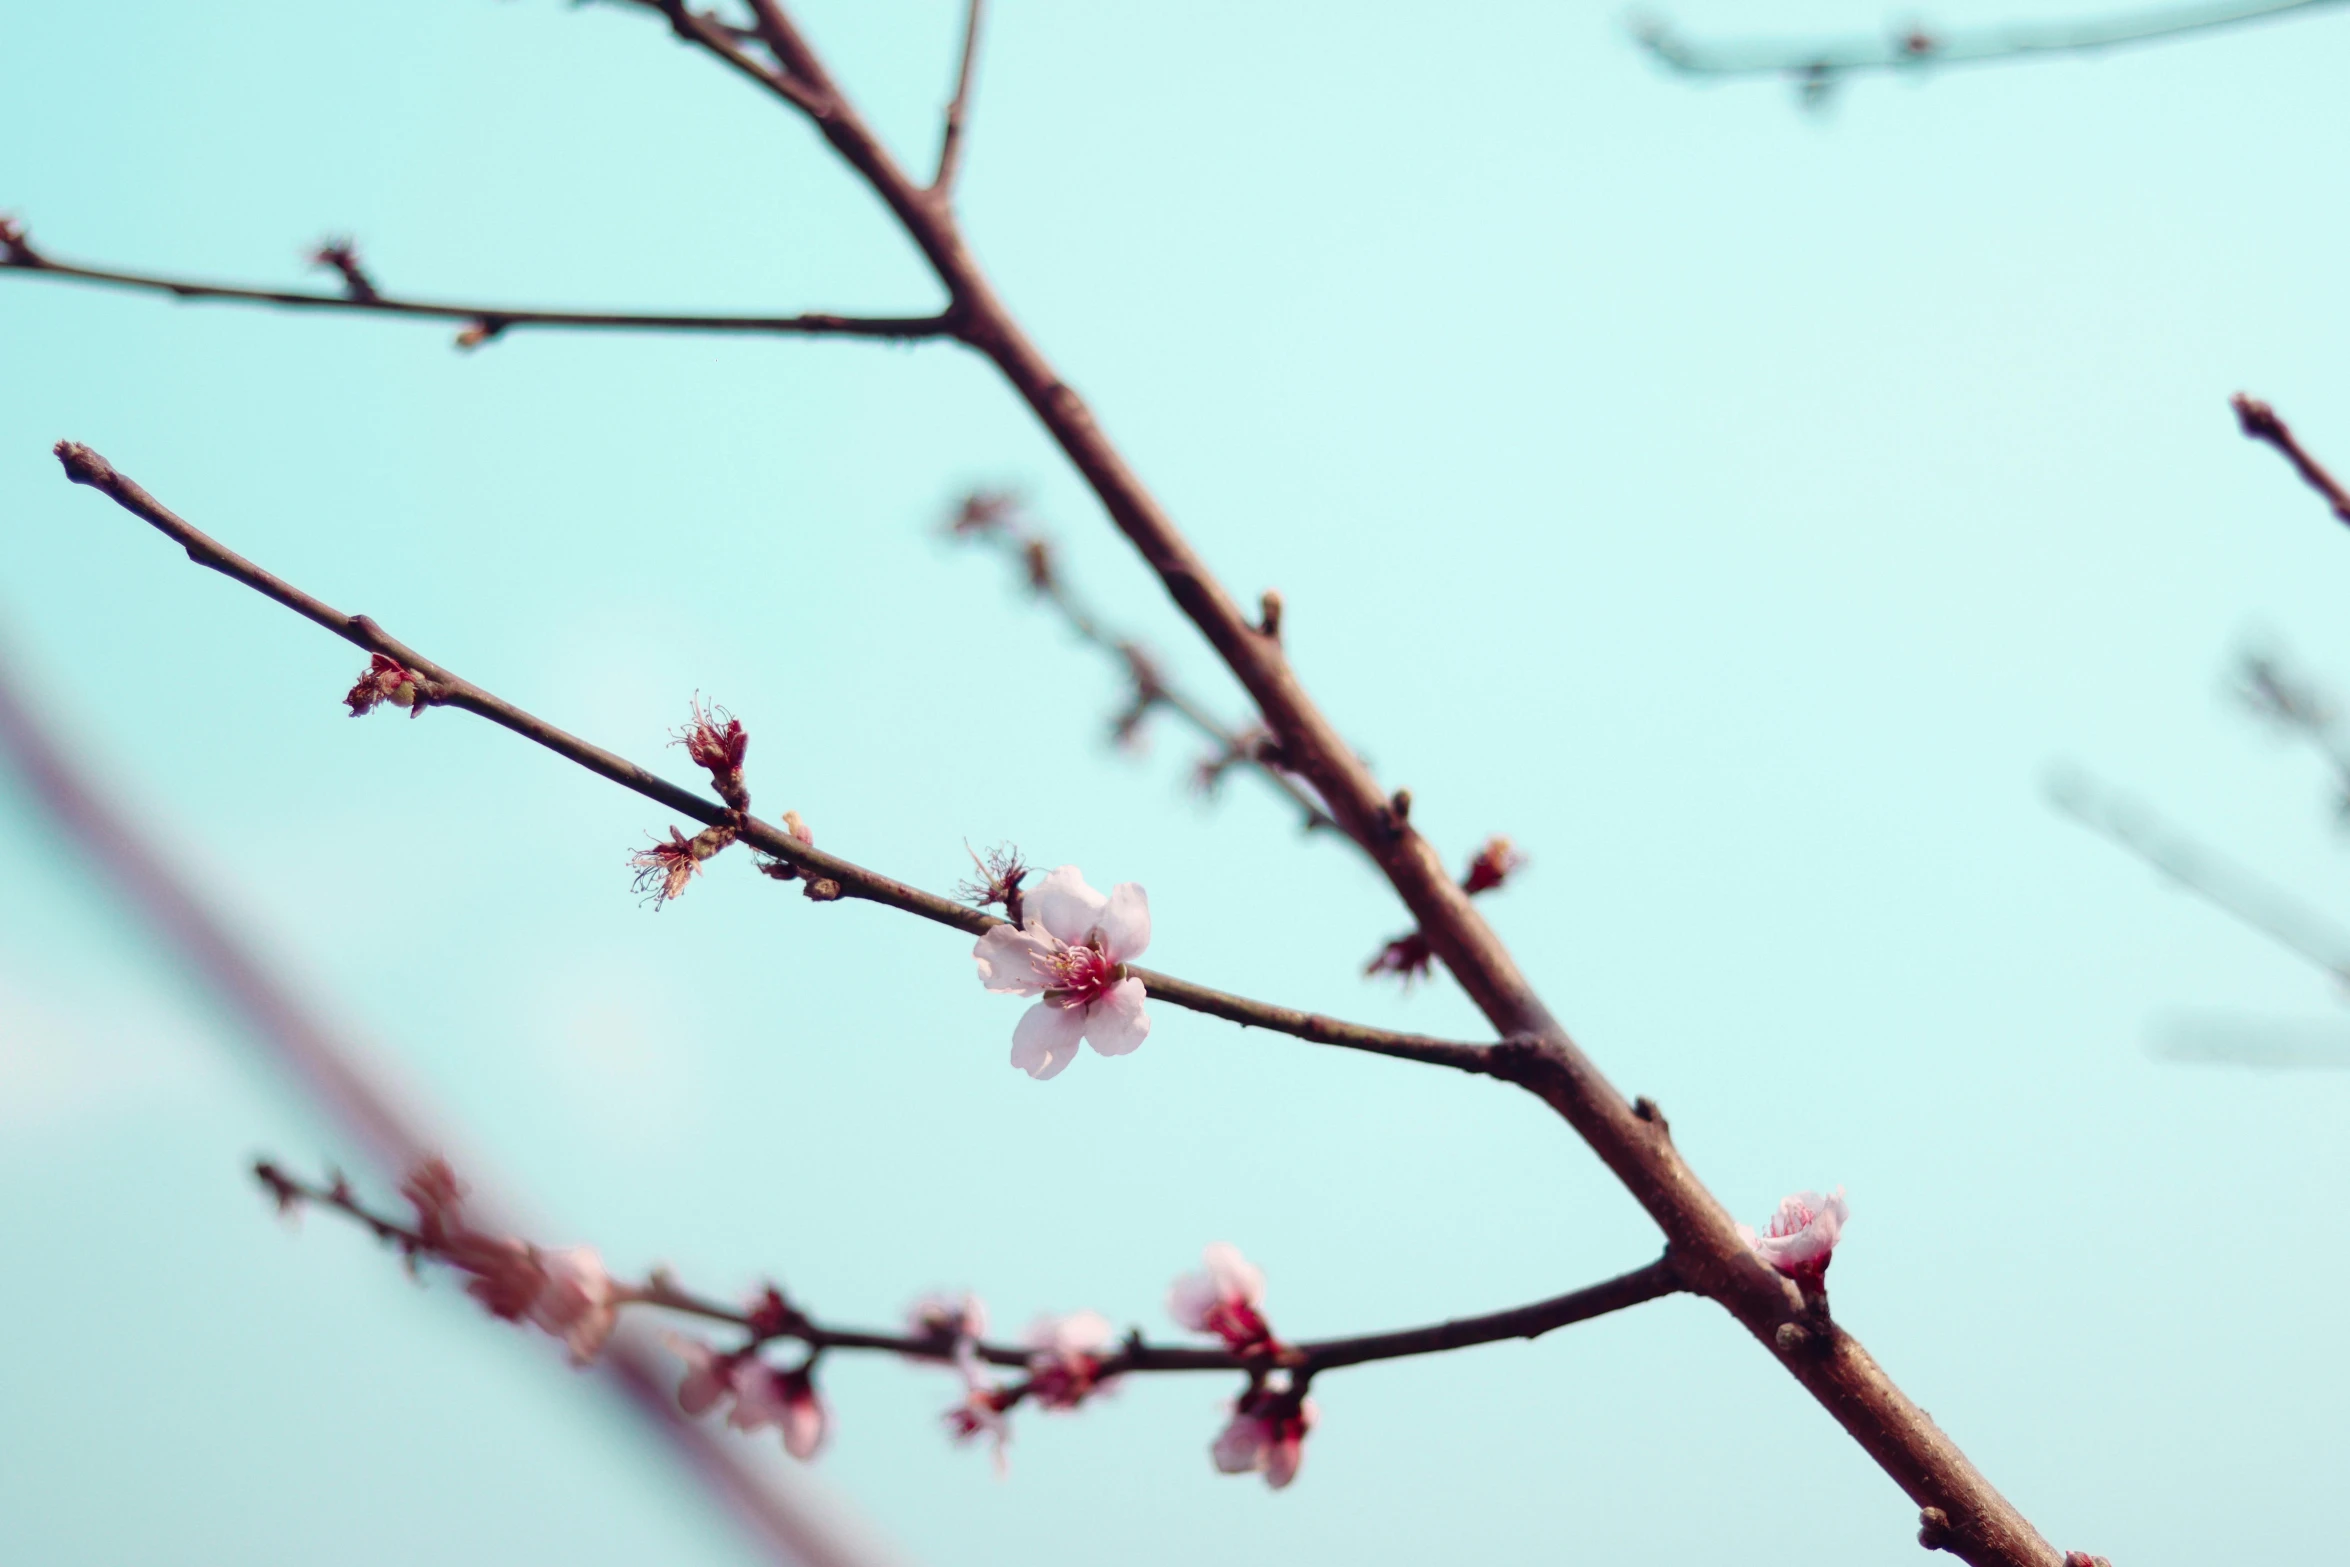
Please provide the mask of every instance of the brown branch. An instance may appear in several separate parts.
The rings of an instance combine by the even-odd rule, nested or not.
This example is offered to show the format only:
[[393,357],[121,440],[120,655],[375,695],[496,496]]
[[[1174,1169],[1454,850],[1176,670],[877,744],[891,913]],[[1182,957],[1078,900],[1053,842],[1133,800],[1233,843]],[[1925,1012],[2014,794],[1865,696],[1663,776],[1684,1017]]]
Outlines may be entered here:
[[2267,403],[2240,392],[2230,399],[2245,437],[2270,444],[2287,459],[2303,480],[2327,501],[2336,518],[2350,524],[2350,496],[2323,465],[2319,464],[2299,443],[2285,423]]
[[[1683,1161],[1658,1116],[1640,1114],[1576,1047],[1441,862],[1306,693],[1275,636],[1241,609],[1120,453],[1084,402],[1012,317],[972,254],[953,211],[912,180],[835,84],[777,0],[753,0],[763,40],[816,108],[789,94],[833,150],[868,182],[933,268],[960,318],[960,337],[989,358],[1028,405],[1162,583],[1255,699],[1285,758],[1317,791],[1334,820],[1376,860],[1435,950],[1508,1045],[1496,1048],[1515,1063],[1515,1077],[1571,1124],[1660,1226],[1692,1289],[1716,1299],[1756,1336],[1917,1504],[1935,1514],[1937,1543],[1978,1567],[2057,1567],[2058,1554],[1848,1334],[1819,1324],[1795,1288],[1752,1255],[1732,1218]],[[703,47],[754,76],[772,76],[723,37],[704,34]]]
[[974,78],[976,61],[983,20],[984,0],[969,0],[965,21],[956,85],[945,112],[938,164],[928,190],[942,202],[950,196],[959,168],[965,126]]
[[[430,705],[470,711],[600,776],[710,826],[731,829],[754,848],[790,865],[813,884],[831,882],[837,896],[869,900],[976,936],[1003,921],[978,909],[929,893],[818,849],[785,827],[727,807],[547,723],[455,674],[389,635],[365,615],[347,615],[226,548],[178,516],[89,447],[61,441],[55,453],[72,482],[96,489],[182,547],[191,560],[246,586],[365,651],[381,656],[419,678],[417,712]],[[1516,1059],[1493,1047],[1374,1028],[1246,998],[1131,965],[1125,972],[1143,981],[1149,996],[1190,1010],[1322,1044],[1497,1076]]]
[[[268,1066],[286,1075],[388,1174],[396,1177],[446,1140],[437,1118],[391,1087],[368,1063],[366,1052],[313,1010],[139,828],[129,811],[102,793],[67,744],[51,732],[0,664],[0,749],[28,784],[28,793],[80,854],[79,866],[109,880],[132,911],[236,1021]],[[672,1372],[660,1351],[633,1334],[615,1337],[603,1362],[608,1374],[596,1383],[658,1436],[683,1470],[734,1515],[780,1567],[860,1567],[865,1558],[715,1435],[680,1417],[671,1398]],[[510,1195],[480,1200],[496,1213],[518,1211]]]
[[786,316],[570,311],[427,300],[382,294],[371,282],[363,293],[344,268],[347,293],[277,290],[211,283],[180,277],[88,267],[55,260],[21,242],[0,248],[0,271],[162,295],[186,302],[213,302],[449,321],[464,324],[461,346],[475,346],[512,329],[598,330],[848,337],[917,342],[956,336],[954,312],[912,317],[859,317],[817,313]]
[[[1440,1353],[1513,1339],[1531,1340],[1552,1331],[1684,1291],[1670,1255],[1595,1285],[1506,1310],[1382,1333],[1281,1345],[1271,1354],[1149,1343],[1136,1332],[1100,1363],[1099,1376],[1185,1372],[1259,1372],[1276,1365],[1304,1377],[1342,1367]],[[769,1312],[737,1308],[684,1288],[659,1269],[641,1284],[622,1286],[623,1303],[649,1306],[735,1327],[748,1335],[747,1348],[778,1341],[798,1342],[813,1350],[888,1353],[915,1360],[949,1361],[957,1351],[951,1338],[822,1325],[795,1307]],[[342,1213],[407,1256],[439,1256],[436,1247],[418,1228],[367,1208],[343,1182],[307,1183],[267,1159],[254,1166],[255,1177],[283,1204],[308,1202]],[[1026,1368],[1037,1351],[1029,1346],[980,1342],[970,1348],[982,1362],[1008,1368]]]
[[1849,74],[1921,69],[1933,65],[1980,64],[2054,55],[2088,53],[2238,25],[2335,4],[2338,0],[2232,0],[2220,3],[2084,20],[2021,24],[1944,34],[1913,23],[1884,38],[1811,42],[1783,41],[1686,42],[1663,20],[1649,19],[1635,23],[1634,37],[1655,59],[1683,75],[1714,78],[1772,75],[1797,77],[1815,95],[1834,79]]

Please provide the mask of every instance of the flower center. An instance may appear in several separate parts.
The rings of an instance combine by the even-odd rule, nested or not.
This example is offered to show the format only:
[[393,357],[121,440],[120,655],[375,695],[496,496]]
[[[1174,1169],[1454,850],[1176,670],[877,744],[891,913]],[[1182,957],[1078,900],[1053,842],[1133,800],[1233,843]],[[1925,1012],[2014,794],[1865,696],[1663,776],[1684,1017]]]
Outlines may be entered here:
[[1052,977],[1045,998],[1063,1007],[1082,1007],[1098,1000],[1119,982],[1117,967],[1099,946],[1100,934],[1096,931],[1087,944],[1068,946],[1044,960],[1042,965]]

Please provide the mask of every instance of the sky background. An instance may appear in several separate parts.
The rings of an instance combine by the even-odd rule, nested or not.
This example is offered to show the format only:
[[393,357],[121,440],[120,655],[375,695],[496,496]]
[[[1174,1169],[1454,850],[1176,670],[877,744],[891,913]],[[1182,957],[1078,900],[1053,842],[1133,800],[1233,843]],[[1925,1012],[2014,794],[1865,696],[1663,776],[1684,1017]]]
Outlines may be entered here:
[[[2350,464],[2340,120],[2350,14],[2310,17],[2109,57],[1856,82],[1816,116],[1775,83],[1697,88],[1654,69],[1599,6],[1000,2],[987,45],[962,200],[1000,288],[1238,595],[1279,586],[1301,674],[1452,860],[1506,831],[1534,861],[1486,910],[1555,1009],[1625,1092],[1655,1096],[1712,1189],[1749,1220],[1801,1186],[1849,1188],[1837,1314],[2052,1539],[2143,1567],[2332,1550],[2339,1537],[2350,1074],[2187,1067],[2152,1058],[2165,1029],[2350,1031],[2328,981],[2050,810],[2050,767],[2086,767],[2319,908],[2344,907],[2323,771],[2227,700],[2230,662],[2254,641],[2350,679],[2350,540],[2225,406],[2244,387]],[[1020,485],[1063,539],[1069,573],[1229,714],[1241,699],[1007,391],[952,347],[520,335],[463,356],[439,327],[191,307],[0,276],[0,610],[6,646],[103,776],[322,1006],[363,1032],[569,1240],[730,1293],[772,1274],[822,1317],[887,1322],[925,1288],[974,1287],[1005,1324],[1086,1305],[1161,1333],[1164,1284],[1220,1238],[1261,1262],[1286,1336],[1351,1333],[1520,1303],[1647,1261],[1655,1233],[1574,1138],[1522,1094],[1159,1010],[1146,1048],[1037,1085],[1004,1063],[1020,1003],[981,992],[963,938],[866,905],[811,906],[732,856],[658,915],[630,896],[623,856],[670,817],[465,715],[347,719],[350,649],[209,573],[56,471],[50,442],[84,439],[223,541],[549,719],[684,777],[664,737],[699,690],[745,719],[755,800],[859,861],[943,891],[986,841],[1150,890],[1155,967],[1390,1026],[1467,1036],[1479,1022],[1449,981],[1406,996],[1357,972],[1403,918],[1371,873],[1243,781],[1211,808],[1183,792],[1193,743],[1170,728],[1140,760],[1104,744],[1119,682],[935,524],[972,483]],[[0,811],[0,1533],[26,1562],[742,1564],[738,1537],[553,1356],[329,1222],[271,1223],[243,1162],[354,1160],[147,945],[8,785]],[[386,287],[501,302],[682,309],[924,311],[937,295],[881,212],[794,119],[635,16],[550,2],[119,4],[0,11],[0,197],[58,257],[287,283],[321,234],[354,232]],[[1156,1378],[1075,1417],[1020,1419],[1008,1481],[942,1437],[949,1376],[876,1360],[827,1366],[838,1431],[809,1480],[919,1564],[1889,1561],[1912,1551],[1913,1509],[1723,1313],[1684,1299],[1524,1343],[1330,1376],[1302,1480],[1284,1495],[1210,1472],[1221,1380]],[[806,25],[897,147],[926,159],[955,46],[951,0],[809,0]],[[1684,0],[1686,30],[1874,31],[1884,17],[1848,0]],[[2077,8],[1969,0],[1930,13],[1944,25]]]

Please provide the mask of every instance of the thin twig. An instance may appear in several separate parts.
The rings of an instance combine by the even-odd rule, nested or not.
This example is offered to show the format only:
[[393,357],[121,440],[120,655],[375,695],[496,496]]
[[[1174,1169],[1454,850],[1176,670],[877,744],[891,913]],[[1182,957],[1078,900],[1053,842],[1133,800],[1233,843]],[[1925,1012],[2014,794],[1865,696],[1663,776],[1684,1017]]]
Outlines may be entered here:
[[[1151,1344],[1136,1334],[1100,1363],[1099,1375],[1262,1370],[1271,1362],[1302,1376],[1347,1366],[1421,1356],[1542,1334],[1684,1291],[1669,1255],[1598,1284],[1502,1311],[1373,1334],[1281,1345],[1271,1356],[1184,1345]],[[768,1324],[755,1313],[682,1288],[667,1272],[656,1272],[643,1283],[622,1287],[621,1300],[725,1324],[747,1333],[750,1345],[789,1340],[817,1350],[886,1353],[910,1359],[948,1361],[958,1348],[950,1338],[823,1325],[795,1307]],[[433,1245],[418,1228],[370,1209],[344,1185],[309,1183],[264,1160],[255,1174],[271,1190],[340,1212],[410,1255],[436,1256]],[[980,1361],[1010,1369],[1028,1366],[1036,1352],[1031,1346],[980,1342],[969,1347]]]
[[976,61],[983,21],[984,0],[969,0],[966,16],[955,89],[945,112],[938,165],[928,190],[942,201],[950,196],[959,169],[965,125],[974,78]]
[[1662,63],[1683,74],[1706,77],[1791,76],[1816,84],[1848,74],[1921,69],[1933,65],[1977,64],[2053,55],[2089,53],[2238,25],[2341,3],[2337,0],[2234,0],[2224,3],[2058,22],[2012,24],[2001,27],[1946,33],[1912,24],[1886,37],[1829,41],[1764,40],[1693,43],[1683,40],[1664,20],[1647,18],[1634,24],[1636,40]]
[[[385,1082],[361,1047],[312,1010],[141,830],[131,812],[102,794],[70,747],[53,735],[0,664],[0,748],[22,776],[32,797],[92,867],[111,882],[140,919],[242,1026],[271,1067],[285,1074],[393,1179],[448,1142],[439,1120]],[[684,1470],[730,1510],[780,1567],[863,1567],[864,1555],[816,1520],[774,1479],[746,1463],[738,1450],[679,1415],[670,1394],[675,1372],[657,1347],[633,1334],[615,1336],[604,1360],[609,1375],[597,1381],[662,1441]],[[512,1196],[476,1195],[485,1210],[508,1215],[521,1211]]]
[[463,324],[462,345],[474,346],[514,329],[553,329],[846,337],[912,341],[952,338],[957,330],[953,312],[907,317],[863,317],[816,313],[786,316],[570,311],[427,300],[391,295],[268,289],[212,283],[181,277],[80,266],[22,250],[0,252],[0,272],[165,295],[184,302],[221,302],[258,306],[449,321]]
[[[345,614],[228,549],[181,518],[93,450],[78,443],[60,442],[56,453],[72,482],[94,488],[180,545],[192,561],[227,576],[370,653],[381,654],[426,677],[425,702],[475,713],[615,783],[706,824],[734,828],[752,847],[790,864],[810,879],[836,883],[840,896],[866,899],[976,936],[1005,922],[978,909],[926,892],[821,850],[782,827],[702,796],[542,720],[462,678],[387,634],[369,616]],[[1491,1047],[1354,1024],[1238,996],[1130,964],[1125,972],[1143,981],[1149,996],[1189,1010],[1319,1043],[1485,1075],[1501,1075],[1516,1059]]]
[[[1435,951],[1506,1043],[1494,1049],[1517,1059],[1516,1080],[1567,1120],[1659,1225],[1693,1289],[1718,1301],[1754,1334],[1932,1520],[1935,1543],[1977,1567],[2055,1567],[2061,1556],[1847,1332],[1814,1332],[1799,1292],[1755,1257],[1730,1214],[1681,1158],[1659,1116],[1639,1112],[1576,1047],[1445,866],[1302,687],[1272,626],[1251,618],[1198,554],[1073,389],[1000,301],[962,233],[951,205],[930,200],[839,90],[778,0],[753,0],[763,38],[788,73],[822,101],[809,117],[829,146],[867,181],[932,267],[962,318],[961,338],[992,360],[1102,502],[1107,512],[1256,702],[1285,759],[1318,793],[1331,816],[1377,862]],[[767,75],[725,36],[705,35],[703,46],[738,70]]]
[[2350,493],[2301,446],[2285,423],[2267,403],[2238,392],[2231,400],[2244,436],[2271,445],[2287,458],[2302,479],[2328,502],[2336,518],[2350,524]]
[[[1096,610],[1071,587],[1048,537],[1016,529],[1003,519],[952,528],[954,535],[996,549],[1014,568],[1031,594],[1051,607],[1079,638],[1119,664],[1135,684],[1133,716],[1140,718],[1152,707],[1166,707],[1216,748],[1215,764],[1245,767],[1289,799],[1298,808],[1306,830],[1339,830],[1310,789],[1268,762],[1261,753],[1262,729],[1251,735],[1226,724],[1197,699],[1170,680],[1134,639],[1107,627]],[[1013,504],[1007,496],[973,496],[963,504],[966,517],[975,506]]]

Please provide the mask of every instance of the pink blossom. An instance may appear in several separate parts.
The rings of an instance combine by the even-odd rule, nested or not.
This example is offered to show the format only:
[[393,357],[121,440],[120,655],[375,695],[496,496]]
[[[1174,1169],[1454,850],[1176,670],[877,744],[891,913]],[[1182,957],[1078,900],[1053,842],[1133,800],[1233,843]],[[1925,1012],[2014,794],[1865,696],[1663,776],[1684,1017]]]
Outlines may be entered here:
[[536,1255],[543,1281],[529,1311],[530,1319],[545,1331],[566,1341],[574,1365],[584,1366],[594,1362],[614,1328],[619,1303],[614,1285],[593,1248],[579,1247]]
[[1076,866],[1061,866],[1025,899],[1025,923],[990,927],[973,952],[983,985],[992,992],[1042,997],[1016,1025],[1010,1062],[1040,1081],[1055,1076],[1071,1062],[1081,1039],[1105,1056],[1123,1055],[1139,1047],[1150,1032],[1142,981],[1122,975],[1122,965],[1144,952],[1151,934],[1147,895],[1138,883],[1119,883],[1106,898],[1087,885]]
[[1221,1336],[1235,1353],[1243,1354],[1268,1349],[1276,1343],[1261,1310],[1265,1286],[1264,1274],[1230,1244],[1218,1242],[1203,1248],[1204,1271],[1181,1275],[1168,1290],[1167,1307],[1170,1317],[1187,1329]]
[[1784,1197],[1766,1233],[1759,1235],[1741,1224],[1740,1233],[1757,1256],[1784,1275],[1819,1288],[1850,1212],[1842,1187],[1826,1197],[1811,1190]]
[[738,1359],[728,1378],[736,1402],[728,1417],[729,1424],[747,1433],[771,1427],[780,1431],[785,1450],[794,1458],[808,1461],[820,1449],[829,1431],[829,1412],[814,1387],[811,1373],[806,1366],[790,1369],[776,1368],[753,1355]]
[[1096,1311],[1084,1310],[1061,1316],[1041,1315],[1030,1325],[1024,1338],[1034,1353],[1029,1356],[1030,1396],[1048,1410],[1076,1409],[1088,1396],[1115,1386],[1116,1378],[1101,1378],[1102,1363],[1115,1341],[1115,1332],[1108,1320]]
[[731,1393],[731,1376],[737,1356],[723,1353],[703,1342],[664,1332],[663,1342],[686,1363],[687,1370],[679,1385],[676,1397],[680,1410],[691,1418],[707,1414]]
[[1283,1489],[1294,1480],[1301,1466],[1304,1440],[1319,1416],[1314,1400],[1283,1390],[1255,1388],[1235,1404],[1232,1418],[1210,1449],[1217,1471],[1228,1474],[1263,1473],[1270,1489]]
[[974,1340],[985,1335],[988,1323],[987,1309],[981,1298],[969,1293],[932,1292],[921,1297],[908,1308],[906,1319],[910,1329],[916,1337]]
[[990,1383],[971,1337],[959,1339],[953,1363],[965,1382],[964,1401],[946,1411],[943,1417],[952,1438],[960,1445],[984,1436],[991,1441],[994,1466],[1000,1478],[1008,1471],[1007,1445],[1010,1435],[1006,1414],[1028,1390],[1019,1386],[1000,1386]]

